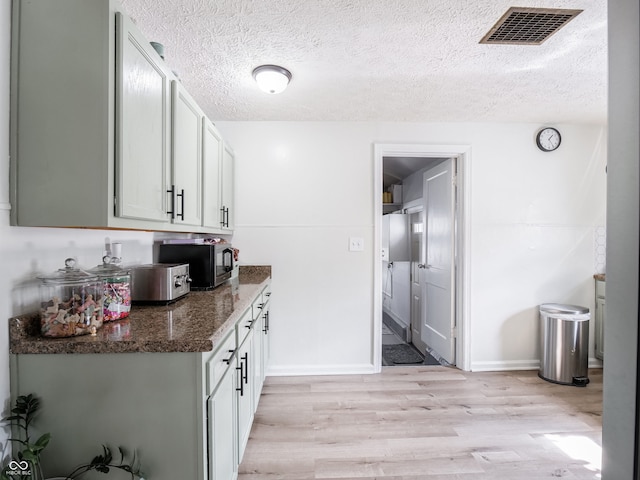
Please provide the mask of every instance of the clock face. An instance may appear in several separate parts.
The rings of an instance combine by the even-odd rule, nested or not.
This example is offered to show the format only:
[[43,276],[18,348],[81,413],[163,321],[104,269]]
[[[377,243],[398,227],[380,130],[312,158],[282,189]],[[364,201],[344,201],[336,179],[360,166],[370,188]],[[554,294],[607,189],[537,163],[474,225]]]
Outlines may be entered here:
[[537,146],[543,151],[548,152],[552,151],[558,148],[561,142],[561,136],[558,130],[554,128],[548,127],[544,128],[538,132],[536,139]]

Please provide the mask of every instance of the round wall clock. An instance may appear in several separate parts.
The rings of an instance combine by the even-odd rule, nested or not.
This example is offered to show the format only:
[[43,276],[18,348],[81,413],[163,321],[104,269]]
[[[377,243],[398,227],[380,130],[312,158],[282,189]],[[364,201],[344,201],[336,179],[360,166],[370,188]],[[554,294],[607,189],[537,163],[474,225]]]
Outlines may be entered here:
[[550,152],[556,150],[559,146],[561,142],[561,136],[558,130],[554,128],[550,127],[545,127],[538,132],[536,138],[536,143],[539,149],[545,152]]

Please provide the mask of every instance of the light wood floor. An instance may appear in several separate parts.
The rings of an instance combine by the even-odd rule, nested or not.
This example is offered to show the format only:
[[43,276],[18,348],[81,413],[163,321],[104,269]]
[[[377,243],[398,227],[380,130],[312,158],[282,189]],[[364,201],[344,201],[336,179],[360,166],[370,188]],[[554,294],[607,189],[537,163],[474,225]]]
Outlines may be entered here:
[[601,414],[602,410],[602,371],[597,369],[589,371],[591,383],[585,388],[556,385],[538,378],[537,371],[469,373],[441,366],[412,366],[408,367],[385,367],[379,375],[292,377],[269,377],[265,385],[239,475],[239,480],[284,479],[296,480],[317,479],[453,480],[518,479],[600,479]]

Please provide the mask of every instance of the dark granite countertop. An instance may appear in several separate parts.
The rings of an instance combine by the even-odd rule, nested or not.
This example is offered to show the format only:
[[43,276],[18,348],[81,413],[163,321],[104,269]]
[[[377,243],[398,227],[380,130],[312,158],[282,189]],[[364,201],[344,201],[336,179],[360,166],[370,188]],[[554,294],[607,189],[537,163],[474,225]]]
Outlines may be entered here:
[[202,352],[211,351],[228,331],[232,328],[270,279],[271,266],[239,266],[239,276],[211,291],[193,291],[174,303],[166,305],[133,305],[128,317],[118,321],[105,322],[95,336],[87,335],[64,338],[44,338],[39,333],[40,318],[38,313],[11,318],[9,327],[10,353],[18,354],[101,353],[158,352]]

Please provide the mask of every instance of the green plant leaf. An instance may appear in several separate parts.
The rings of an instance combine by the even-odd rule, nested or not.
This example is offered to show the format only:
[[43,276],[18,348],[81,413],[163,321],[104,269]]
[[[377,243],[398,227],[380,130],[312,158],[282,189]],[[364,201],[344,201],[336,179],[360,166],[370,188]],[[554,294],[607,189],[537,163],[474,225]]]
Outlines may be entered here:
[[36,463],[38,462],[38,455],[35,453],[29,450],[25,450],[22,452],[22,458],[25,460],[30,461]]
[[119,463],[122,464],[123,464],[126,456],[126,453],[123,448],[124,447],[118,446],[118,450],[120,455],[120,459]]
[[49,433],[45,433],[36,440],[35,445],[41,448],[41,449],[47,446],[51,438],[51,434]]

